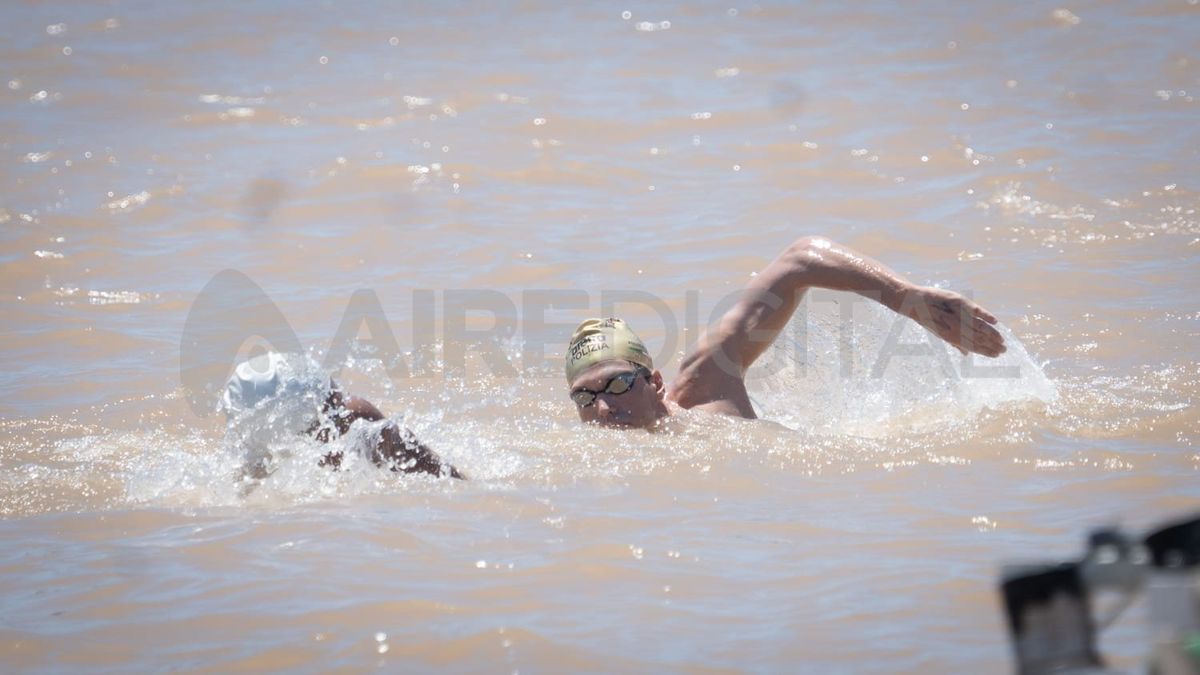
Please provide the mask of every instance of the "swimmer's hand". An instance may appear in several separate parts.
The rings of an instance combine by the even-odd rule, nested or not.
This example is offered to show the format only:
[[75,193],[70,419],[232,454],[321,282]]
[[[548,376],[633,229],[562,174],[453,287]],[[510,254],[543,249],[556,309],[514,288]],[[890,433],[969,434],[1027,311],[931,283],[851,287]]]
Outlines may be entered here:
[[916,286],[908,290],[903,299],[900,313],[912,319],[966,355],[971,352],[994,358],[1007,351],[1003,338],[993,325],[997,323],[997,318],[972,301],[954,292],[937,288]]
[[466,479],[457,469],[443,460],[433,451],[421,443],[411,431],[390,420],[382,429],[380,440],[372,455],[372,459],[378,466],[385,466],[394,472],[413,473],[426,473],[436,476],[447,476],[458,479]]

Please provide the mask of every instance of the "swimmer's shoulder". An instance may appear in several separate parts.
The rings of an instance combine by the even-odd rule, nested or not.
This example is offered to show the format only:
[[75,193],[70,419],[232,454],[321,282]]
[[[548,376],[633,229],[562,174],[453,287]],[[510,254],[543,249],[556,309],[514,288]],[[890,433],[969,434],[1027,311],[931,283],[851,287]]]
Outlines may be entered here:
[[711,359],[686,359],[678,374],[668,387],[666,399],[683,408],[750,419],[757,418],[741,376],[731,374],[722,369]]

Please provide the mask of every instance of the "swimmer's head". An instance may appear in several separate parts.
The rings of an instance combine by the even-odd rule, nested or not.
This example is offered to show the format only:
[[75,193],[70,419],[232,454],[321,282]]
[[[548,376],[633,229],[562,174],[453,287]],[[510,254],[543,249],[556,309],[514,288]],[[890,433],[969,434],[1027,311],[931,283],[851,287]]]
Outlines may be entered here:
[[621,319],[587,319],[574,330],[566,355],[566,376],[572,398],[582,421],[607,426],[634,427],[648,427],[668,413],[664,403],[665,389],[661,373],[653,367],[652,359],[641,340]]
[[268,352],[254,357],[238,365],[227,383],[220,406],[229,421],[250,422],[256,424],[269,424],[281,431],[304,432],[318,420],[319,415],[337,391],[329,377],[325,375],[303,355]]

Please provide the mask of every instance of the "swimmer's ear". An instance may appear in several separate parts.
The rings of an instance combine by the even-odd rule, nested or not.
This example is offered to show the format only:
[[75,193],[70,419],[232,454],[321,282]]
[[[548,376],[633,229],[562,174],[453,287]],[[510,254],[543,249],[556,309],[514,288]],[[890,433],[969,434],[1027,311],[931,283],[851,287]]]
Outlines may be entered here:
[[650,382],[661,399],[665,394],[665,385],[663,377],[661,373],[657,368],[651,372]]

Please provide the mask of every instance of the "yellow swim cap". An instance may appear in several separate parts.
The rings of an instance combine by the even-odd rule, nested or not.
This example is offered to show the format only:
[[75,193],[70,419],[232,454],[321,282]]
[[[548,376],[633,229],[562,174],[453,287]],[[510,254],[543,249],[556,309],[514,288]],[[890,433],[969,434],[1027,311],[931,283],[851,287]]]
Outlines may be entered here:
[[566,355],[566,377],[569,382],[585,370],[598,363],[611,360],[626,360],[653,370],[652,359],[641,340],[627,325],[623,320],[616,318],[601,319],[591,318],[582,322],[573,333]]

